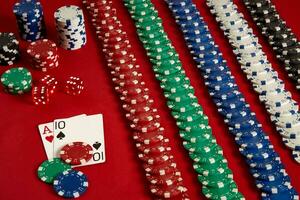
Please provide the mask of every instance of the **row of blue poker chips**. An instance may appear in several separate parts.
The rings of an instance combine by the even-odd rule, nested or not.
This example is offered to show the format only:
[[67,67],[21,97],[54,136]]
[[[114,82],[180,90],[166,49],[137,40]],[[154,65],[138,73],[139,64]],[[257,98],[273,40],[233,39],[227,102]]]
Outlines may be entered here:
[[[197,19],[196,13],[197,11],[195,6],[192,6],[192,2],[189,3],[185,2],[187,6],[182,6],[182,4],[177,4],[173,1],[168,1],[169,5],[177,19],[177,21],[181,26],[188,43],[189,47],[197,45],[196,39],[189,41],[192,37],[195,37],[194,32],[196,32],[192,30],[194,24],[200,24],[204,25],[204,22],[201,20],[194,20],[196,21],[189,20],[187,24],[187,14],[193,13],[191,19]],[[243,145],[248,147],[251,146],[250,151],[246,148],[241,151],[245,156],[252,155],[251,159],[248,159],[252,161],[256,157],[252,157],[257,153],[256,151],[258,147],[257,144],[259,144],[264,147],[268,147],[270,144],[267,139],[260,140],[260,143],[258,143],[258,136],[252,138],[251,144],[247,142],[251,139],[243,139],[243,137],[237,138],[237,142],[243,147]],[[211,82],[213,86],[214,85],[218,85],[221,89],[224,83],[229,82],[233,85],[232,80],[229,73],[225,69],[226,65],[220,75],[217,70],[214,74],[208,73],[207,78],[207,84],[209,87]],[[238,94],[236,99],[222,99],[221,103],[218,96],[217,101],[220,105],[221,108],[224,104],[222,101],[230,101],[230,103],[224,103],[227,105],[232,105],[237,103],[236,100],[240,102]],[[232,90],[233,91],[237,89],[235,86],[231,86],[228,90],[222,91],[215,92],[215,87],[213,87],[213,93],[221,96],[227,93],[232,94]],[[251,117],[247,117],[247,113],[251,113],[250,109],[246,109],[245,115],[236,118],[239,122],[244,121],[248,122],[249,119],[256,120],[255,118]],[[275,157],[277,157],[274,150],[266,148],[265,150],[269,153],[265,154],[272,159]],[[212,54],[210,53],[217,52],[219,51],[216,47],[213,51],[208,51],[204,48],[202,53],[206,54],[209,58]],[[210,37],[205,38],[197,37],[198,41],[202,41],[209,42]],[[266,184],[261,184],[262,180],[257,179],[261,186],[270,190]],[[242,108],[238,106],[233,109],[236,113]],[[244,124],[247,128],[249,130],[253,124],[247,124],[251,126]],[[232,125],[236,125],[232,117],[229,121],[231,121]],[[276,179],[280,184],[281,178]],[[195,56],[197,58],[195,60],[199,62],[201,59],[199,59]],[[241,131],[241,129],[243,127],[238,127],[239,131]],[[216,79],[219,74],[220,80]],[[228,117],[229,112],[225,112]],[[289,179],[285,177],[285,181],[288,182],[287,179]],[[201,60],[204,62],[207,60],[203,59]],[[201,34],[205,33],[204,29]],[[221,64],[223,60],[220,58]],[[231,107],[229,111],[232,111]],[[244,134],[240,132],[242,136]],[[269,156],[270,155],[276,155],[274,156]],[[225,78],[223,77],[225,73]],[[224,110],[226,111],[226,106]],[[263,131],[260,129],[261,133]],[[207,69],[204,70],[207,72]],[[216,84],[216,82],[220,82]],[[200,54],[193,54],[198,55]],[[251,150],[256,149],[253,151]],[[210,46],[213,47],[213,45]]]
[[[265,74],[269,76],[268,81],[273,81],[274,87],[269,87],[268,90],[262,90],[261,86],[265,85],[264,84],[264,80],[260,80],[258,83],[253,80],[259,77],[247,76],[247,78],[255,85],[254,89],[260,94],[260,100],[265,103],[270,112],[272,120],[276,125],[278,132],[283,136],[283,140],[287,147],[293,149],[293,156],[296,161],[300,163],[300,153],[298,149],[300,143],[299,138],[299,134],[300,118],[298,110],[298,105],[295,105],[296,103],[292,98],[290,93],[284,89],[284,85],[283,81],[278,78],[278,74],[272,69],[268,63],[266,56],[264,56],[265,61],[261,64],[264,64],[269,72],[265,71],[256,75]],[[236,7],[230,12],[235,13],[238,12]],[[253,31],[249,31],[254,39]],[[282,114],[277,116],[276,117],[276,112]],[[298,138],[290,138],[295,136],[297,134]],[[262,55],[263,54],[261,48],[259,48]],[[285,106],[280,108],[281,104]],[[249,65],[252,68],[251,62]],[[222,20],[225,21],[226,17]],[[269,75],[272,74],[273,78]],[[241,56],[237,54],[239,58]],[[238,62],[241,62],[240,58]],[[244,25],[247,26],[247,24]]]
[[21,38],[27,41],[35,41],[44,38],[46,34],[46,30],[44,20],[43,11],[41,3],[34,0],[25,0],[27,1],[23,1],[15,3],[13,10],[17,21],[19,31]]

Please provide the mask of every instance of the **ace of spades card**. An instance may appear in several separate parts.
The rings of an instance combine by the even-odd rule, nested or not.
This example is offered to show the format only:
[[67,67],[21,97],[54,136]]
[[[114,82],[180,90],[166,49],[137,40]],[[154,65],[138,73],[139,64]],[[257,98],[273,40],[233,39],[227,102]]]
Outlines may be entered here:
[[105,162],[106,159],[105,154],[104,133],[103,130],[103,117],[100,113],[95,115],[92,115],[81,118],[75,118],[56,120],[53,122],[54,132],[53,155],[53,157],[59,157],[59,153],[62,147],[69,143],[76,142],[84,142],[90,145],[93,149],[93,156],[91,160],[86,163],[77,166],[83,166],[101,163]]

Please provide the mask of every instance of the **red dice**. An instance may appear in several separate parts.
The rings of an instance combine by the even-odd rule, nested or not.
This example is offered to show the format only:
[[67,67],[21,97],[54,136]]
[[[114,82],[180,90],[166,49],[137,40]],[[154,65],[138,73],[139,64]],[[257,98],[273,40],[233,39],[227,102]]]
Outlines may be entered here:
[[84,87],[83,80],[81,78],[77,77],[71,76],[65,83],[64,89],[67,94],[73,95],[77,95],[81,94],[84,89]]
[[45,105],[49,103],[49,94],[48,90],[46,86],[35,86],[34,88],[33,86],[32,93],[32,99],[34,104],[37,105]]
[[47,75],[45,76],[39,81],[40,85],[48,87],[47,88],[49,93],[52,94],[54,93],[58,86],[58,81],[56,80],[57,79],[49,75]]

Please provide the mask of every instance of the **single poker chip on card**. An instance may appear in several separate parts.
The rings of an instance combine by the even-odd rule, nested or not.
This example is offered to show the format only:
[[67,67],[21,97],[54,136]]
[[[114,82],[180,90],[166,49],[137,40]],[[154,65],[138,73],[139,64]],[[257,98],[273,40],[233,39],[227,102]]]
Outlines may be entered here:
[[71,166],[65,163],[60,159],[59,158],[55,158],[53,159],[44,161],[39,167],[38,170],[38,177],[44,182],[48,183],[52,183],[55,177],[60,173],[71,169]]
[[82,142],[73,142],[66,145],[61,149],[60,154],[60,158],[67,163],[74,165],[76,165],[83,164],[87,162],[92,158],[93,154],[93,149],[89,144]]
[[88,187],[88,182],[87,178],[82,172],[73,170],[68,170],[70,171],[65,171],[61,173],[54,179],[53,183],[53,187],[56,193],[60,196],[67,198],[75,198],[79,197],[84,193],[85,193]]

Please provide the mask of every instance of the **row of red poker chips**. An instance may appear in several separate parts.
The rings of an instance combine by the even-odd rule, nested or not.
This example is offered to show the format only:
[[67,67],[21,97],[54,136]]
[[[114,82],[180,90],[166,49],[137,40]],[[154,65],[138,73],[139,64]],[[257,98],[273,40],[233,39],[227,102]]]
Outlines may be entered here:
[[32,99],[34,104],[37,105],[45,105],[49,103],[51,95],[55,93],[57,90],[60,85],[62,89],[65,93],[72,95],[79,95],[83,92],[84,88],[84,84],[82,79],[78,77],[70,76],[63,84],[59,84],[59,83],[56,78],[50,75],[46,75],[46,76],[39,80],[37,85],[33,87],[32,92]]
[[183,184],[183,180],[174,160],[169,143],[169,139],[164,136],[164,129],[160,123],[160,117],[157,110],[153,105],[153,100],[149,94],[149,90],[146,85],[140,72],[134,56],[126,33],[122,30],[122,26],[116,17],[116,10],[111,8],[112,1],[83,0],[83,2],[90,14],[92,23],[95,27],[97,36],[103,46],[103,51],[107,60],[116,92],[118,93],[123,104],[123,108],[126,112],[126,118],[130,121],[130,126],[134,131],[134,139],[139,152],[138,156],[143,161],[143,165],[146,172],[146,176],[150,184],[150,191],[159,199],[171,198],[174,199],[189,199],[186,188]]
[[55,43],[47,39],[43,39],[33,42],[31,42],[27,49],[27,53],[30,57],[32,66],[44,72],[49,71],[47,70],[52,69],[58,67],[59,63],[58,59],[59,59],[58,49]]

